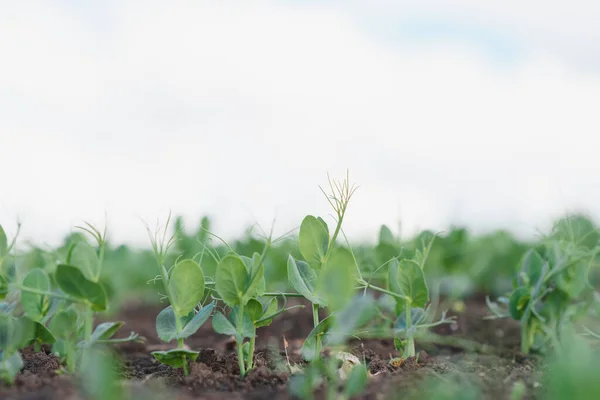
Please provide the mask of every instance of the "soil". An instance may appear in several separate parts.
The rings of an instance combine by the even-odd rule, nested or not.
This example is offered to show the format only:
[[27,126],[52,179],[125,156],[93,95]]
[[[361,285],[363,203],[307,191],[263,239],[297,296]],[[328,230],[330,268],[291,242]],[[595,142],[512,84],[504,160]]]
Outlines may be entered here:
[[[519,381],[526,386],[526,399],[542,399],[541,373],[542,365],[534,358],[526,357],[518,352],[520,333],[518,324],[511,320],[483,320],[489,313],[482,297],[475,297],[466,301],[464,311],[456,315],[456,324],[437,326],[433,331],[439,337],[417,343],[417,348],[421,350],[417,359],[391,362],[394,357],[399,357],[392,340],[353,340],[347,349],[368,365],[370,374],[368,387],[358,399],[435,398],[437,387],[443,387],[445,397],[454,393],[466,399],[510,399],[514,385]],[[182,371],[157,363],[149,352],[174,348],[174,343],[165,344],[156,336],[155,319],[161,307],[130,302],[121,312],[109,320],[121,320],[126,323],[121,333],[124,337],[132,330],[145,337],[145,343],[126,343],[115,346],[120,365],[119,373],[132,398],[161,399],[168,395],[170,399],[292,399],[287,387],[291,366],[303,366],[300,351],[302,341],[312,329],[312,314],[309,307],[293,309],[274,320],[271,326],[259,329],[256,345],[255,366],[244,379],[240,378],[233,338],[215,334],[209,321],[194,335],[185,341],[189,348],[200,351],[197,361],[191,364],[189,377],[184,376]],[[11,388],[0,383],[0,399],[82,399],[77,379],[64,372],[58,359],[44,346],[37,354],[30,349],[23,350],[24,367]],[[324,399],[324,391],[320,389],[315,397]],[[283,342],[288,344],[286,353]]]

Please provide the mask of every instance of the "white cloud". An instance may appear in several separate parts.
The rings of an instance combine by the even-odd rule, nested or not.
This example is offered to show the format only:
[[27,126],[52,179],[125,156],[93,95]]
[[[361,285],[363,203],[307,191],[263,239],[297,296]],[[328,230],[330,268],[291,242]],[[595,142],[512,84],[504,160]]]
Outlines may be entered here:
[[280,233],[298,225],[304,213],[326,214],[329,210],[316,185],[325,183],[325,171],[341,177],[347,167],[361,187],[350,209],[347,230],[355,237],[372,236],[380,223],[394,224],[400,217],[406,230],[444,227],[450,222],[465,222],[479,229],[491,226],[511,227],[529,234],[541,223],[567,209],[580,206],[600,214],[600,191],[591,184],[600,165],[594,152],[600,142],[595,106],[600,98],[600,75],[583,74],[556,59],[533,55],[518,64],[498,68],[459,43],[445,42],[416,51],[392,47],[366,32],[351,14],[337,10],[239,3],[232,6],[186,1],[175,2],[113,3],[101,24],[93,25],[73,9],[42,6],[31,8],[16,6],[0,20],[0,36],[12,39],[0,42],[0,52],[7,61],[0,64],[0,169],[4,174],[0,208],[0,223],[8,225],[20,214],[26,234],[54,243],[58,235],[85,218],[101,222],[106,210],[115,239],[145,243],[145,233],[139,217],[152,221],[169,209],[194,219],[207,212],[215,216],[217,232],[232,236],[255,219],[267,227],[275,215]]

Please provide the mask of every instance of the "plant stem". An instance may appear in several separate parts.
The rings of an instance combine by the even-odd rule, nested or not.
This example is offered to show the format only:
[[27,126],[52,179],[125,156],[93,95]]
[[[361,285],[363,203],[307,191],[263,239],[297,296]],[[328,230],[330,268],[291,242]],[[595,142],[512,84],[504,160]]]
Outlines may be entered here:
[[372,289],[391,296],[398,299],[407,300],[406,296],[401,295],[399,294],[385,289],[371,284],[371,283],[366,282],[363,280],[362,282],[358,282],[364,287]]
[[286,293],[270,292],[266,292],[268,293],[264,293],[263,296],[270,297],[296,297],[300,298],[304,297],[302,294],[298,293]]
[[237,329],[236,341],[238,357],[238,363],[240,371],[240,376],[243,377],[246,375],[246,370],[244,361],[243,350],[243,337],[242,333],[243,319],[243,312],[244,307],[243,303],[240,303],[237,317],[237,325],[236,329]]
[[28,292],[34,294],[45,296],[53,297],[55,298],[64,300],[75,303],[85,303],[78,299],[65,295],[58,293],[47,291],[40,290],[19,285],[15,285],[15,288],[23,292]]
[[[319,323],[319,316],[318,314],[319,308],[318,304],[312,304],[313,308],[313,323],[315,328]],[[320,335],[316,335],[316,351],[317,357],[320,357],[321,347],[321,337]]]
[[410,304],[406,303],[406,329],[408,334],[407,337],[407,346],[404,353],[406,358],[415,356],[416,353],[415,349],[414,336],[410,333],[411,325],[411,309]]
[[255,336],[250,339],[249,348],[249,352],[248,357],[246,361],[246,371],[248,371],[253,368],[253,357],[255,349],[255,346],[256,336]]

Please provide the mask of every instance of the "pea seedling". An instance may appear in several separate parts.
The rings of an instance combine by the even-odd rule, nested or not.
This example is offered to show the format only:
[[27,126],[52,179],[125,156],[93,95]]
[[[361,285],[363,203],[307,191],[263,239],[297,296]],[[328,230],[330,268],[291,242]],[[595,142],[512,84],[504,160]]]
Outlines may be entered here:
[[204,274],[198,263],[191,259],[182,260],[177,262],[169,269],[164,265],[169,248],[176,242],[176,234],[167,239],[167,232],[170,220],[170,215],[161,234],[160,228],[152,234],[148,228],[154,253],[158,263],[160,273],[153,281],[162,280],[164,290],[163,299],[167,299],[170,304],[157,315],[156,326],[158,335],[165,343],[177,339],[177,348],[166,351],[156,351],[152,353],[157,360],[175,368],[183,368],[185,376],[189,374],[188,361],[195,361],[200,353],[185,348],[184,339],[194,334],[208,319],[212,313],[214,306],[214,302],[205,305],[201,304],[205,295],[205,281]]
[[[264,276],[264,266],[263,262],[268,248],[269,241],[262,255],[256,253],[250,258],[231,252],[221,259],[217,266],[215,288],[220,297],[226,305],[230,307],[231,311],[227,317],[222,312],[216,312],[212,321],[214,330],[218,333],[235,336],[240,373],[243,377],[253,366],[253,360],[257,328],[269,325],[273,318],[285,310],[285,306],[279,311],[275,297],[263,304],[258,299],[265,294],[266,283]],[[250,341],[243,343],[246,338]]]
[[551,240],[541,249],[541,253],[532,248],[523,257],[520,264],[520,271],[514,282],[514,290],[506,297],[499,298],[497,302],[488,301],[488,305],[493,314],[490,318],[510,317],[521,322],[521,351],[526,354],[532,351],[543,351],[546,346],[559,348],[561,340],[561,327],[571,324],[589,312],[592,306],[599,304],[595,291],[588,279],[589,270],[594,265],[597,252],[589,250],[569,241]]
[[312,303],[314,329],[309,338],[314,337],[315,341],[314,354],[318,357],[321,350],[321,338],[324,333],[326,325],[319,320],[319,307],[327,307],[333,312],[344,307],[352,297],[355,289],[355,281],[360,279],[360,272],[353,255],[350,250],[340,247],[336,247],[336,241],[342,229],[342,225],[349,202],[356,190],[356,186],[350,186],[348,177],[342,182],[329,180],[331,194],[328,194],[321,188],[335,212],[337,217],[337,223],[333,234],[330,238],[328,225],[322,218],[309,215],[304,218],[300,227],[299,238],[300,251],[305,261],[295,259],[290,255],[287,262],[288,278],[295,290]]

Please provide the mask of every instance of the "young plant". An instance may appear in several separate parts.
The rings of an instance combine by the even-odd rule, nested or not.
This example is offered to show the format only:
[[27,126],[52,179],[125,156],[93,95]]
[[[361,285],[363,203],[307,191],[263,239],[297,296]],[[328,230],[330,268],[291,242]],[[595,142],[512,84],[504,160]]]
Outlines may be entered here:
[[589,282],[588,277],[591,267],[595,265],[597,250],[590,250],[570,241],[560,240],[550,240],[538,251],[532,248],[522,257],[519,274],[514,281],[514,288],[508,296],[499,298],[497,302],[488,301],[488,305],[493,314],[492,318],[510,317],[521,322],[521,351],[527,355],[531,350],[541,352],[548,348],[558,348],[561,343],[561,327],[575,323],[600,304],[594,288]]
[[432,323],[429,313],[429,292],[423,270],[433,242],[432,238],[426,246],[423,242],[423,249],[417,249],[413,258],[400,260],[394,257],[389,263],[389,289],[396,301],[395,309],[396,318],[393,324],[395,346],[397,350],[402,351],[404,359],[416,356],[414,340],[418,330],[427,329],[438,325],[452,322],[454,318],[449,318],[443,313],[440,320]]
[[167,299],[170,305],[161,311],[157,317],[156,326],[158,335],[165,343],[177,339],[177,348],[166,351],[156,351],[152,353],[158,361],[175,368],[183,368],[185,376],[189,374],[188,362],[197,360],[199,352],[186,349],[184,340],[198,331],[211,315],[214,307],[214,301],[203,306],[202,302],[205,297],[205,280],[203,272],[198,263],[191,259],[181,260],[168,269],[165,265],[166,256],[171,246],[175,243],[176,234],[167,239],[167,232],[170,220],[170,215],[162,233],[158,228],[153,234],[149,231],[152,245],[158,264],[160,273],[154,280],[162,280],[164,290],[163,299]]
[[[356,296],[341,309],[321,321],[306,340],[302,350],[304,358],[311,361],[302,373],[295,374],[290,381],[290,391],[294,396],[304,399],[312,399],[314,391],[320,386],[325,385],[325,398],[330,399],[347,399],[359,395],[366,386],[368,378],[368,368],[353,355],[343,351],[345,342],[358,330],[371,322],[378,314],[375,300],[368,294]],[[316,339],[319,335],[322,340],[321,344],[332,350],[329,357],[321,358],[317,352]]]
[[8,295],[9,291],[9,272],[5,266],[5,262],[11,251],[14,249],[16,242],[20,229],[20,223],[17,228],[17,232],[11,241],[9,242],[6,234],[4,230],[0,224],[0,300],[4,299]]
[[[57,265],[52,280],[45,270],[38,268],[32,270],[19,282],[14,284],[14,288],[21,292],[21,303],[24,314],[33,321],[35,329],[33,338],[36,349],[43,343],[53,343],[53,349],[66,363],[70,371],[74,371],[82,353],[82,349],[98,343],[115,343],[139,339],[137,334],[131,333],[129,337],[120,340],[112,338],[124,322],[107,322],[100,324],[94,329],[94,314],[107,310],[109,298],[107,289],[101,274],[106,243],[104,234],[87,222],[85,227],[78,227],[93,236],[99,247],[95,249],[85,241],[78,241],[69,247],[64,264]],[[59,290],[53,287],[53,281]]]
[[319,307],[326,307],[333,312],[344,307],[352,297],[355,290],[355,282],[362,280],[357,264],[351,251],[342,247],[336,247],[336,241],[341,231],[343,222],[349,202],[357,187],[350,186],[348,177],[342,182],[329,180],[331,195],[322,190],[336,214],[337,221],[334,233],[330,236],[328,225],[322,218],[309,215],[304,218],[301,225],[299,235],[299,248],[304,260],[297,260],[290,255],[287,262],[288,278],[295,290],[312,303],[314,329],[310,337],[314,337],[314,352],[318,358],[321,351],[321,340],[324,325],[320,326]]
[[[217,333],[235,336],[240,374],[244,376],[252,368],[256,334],[256,328],[270,324],[272,318],[282,312],[277,309],[277,302],[271,301],[263,304],[258,300],[265,292],[266,285],[264,275],[264,262],[267,246],[262,255],[256,253],[250,258],[231,252],[221,259],[217,266],[215,288],[223,302],[232,309],[227,318],[222,312],[216,312],[212,320],[213,328]],[[245,339],[249,339],[248,343],[244,343]]]
[[6,384],[11,385],[23,366],[23,360],[19,350],[29,345],[34,329],[32,321],[24,317],[20,318],[16,318],[8,314],[0,313],[0,377]]

